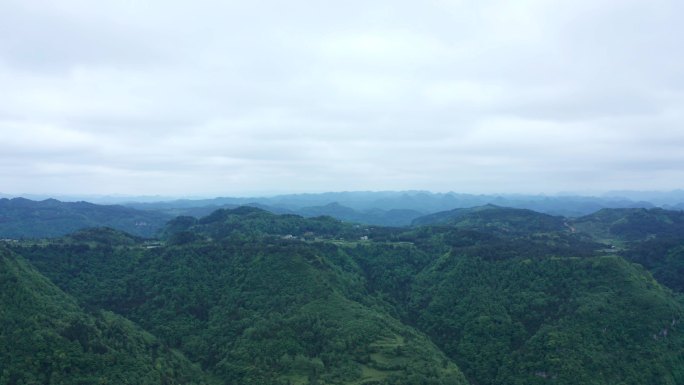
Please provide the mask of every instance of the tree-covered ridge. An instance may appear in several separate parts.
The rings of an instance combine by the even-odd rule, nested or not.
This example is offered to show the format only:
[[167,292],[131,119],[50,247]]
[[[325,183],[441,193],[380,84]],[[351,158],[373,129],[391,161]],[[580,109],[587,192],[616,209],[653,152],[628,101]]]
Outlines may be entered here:
[[577,233],[540,234],[516,237],[436,226],[420,228],[393,236],[406,240],[413,235],[416,245],[431,252],[426,253],[408,248],[382,251],[382,245],[370,244],[356,251],[372,288],[392,299],[402,319],[426,333],[451,358],[455,361],[473,383],[488,384],[529,384],[550,382],[563,384],[586,383],[609,384],[678,384],[684,381],[683,335],[680,322],[683,309],[680,302],[642,270],[616,256],[602,256],[602,246]]
[[547,258],[536,260],[520,258],[487,262],[476,255],[450,254],[419,274],[414,288],[409,310],[419,328],[427,333],[445,353],[454,359],[469,377],[481,384],[543,384],[551,381],[555,384],[680,384],[684,382],[684,335],[681,322],[684,315],[684,307],[642,270],[615,256],[587,258]]
[[115,248],[103,245],[66,243],[24,248],[22,252],[61,287],[73,294],[88,307],[109,309],[132,319],[173,347],[177,348],[227,383],[254,384],[353,384],[357,383],[398,384],[453,384],[466,383],[458,368],[422,334],[390,315],[391,306],[368,292],[354,260],[333,244],[319,242],[311,243],[268,237],[253,237],[242,242],[232,239],[226,242],[203,242],[149,249],[138,246]]
[[[228,384],[446,384],[457,383],[488,384],[576,384],[682,384],[684,341],[681,331],[682,304],[673,293],[659,285],[645,270],[622,259],[625,251],[634,250],[631,261],[644,256],[637,247],[643,242],[624,242],[618,254],[605,256],[606,246],[596,234],[586,234],[563,221],[559,224],[523,212],[486,208],[493,226],[475,212],[476,221],[402,228],[370,227],[348,224],[327,217],[308,219],[293,215],[276,215],[254,208],[222,209],[203,219],[179,217],[168,224],[164,241],[150,243],[110,229],[93,229],[54,241],[16,244],[13,249],[27,257],[36,268],[89,309],[105,309],[127,317]],[[676,251],[677,244],[667,244],[666,251]],[[515,230],[506,230],[517,220]],[[666,240],[655,236],[650,242]]]
[[680,293],[684,293],[684,235],[681,237],[658,237],[639,242],[630,243],[629,246],[620,252],[621,256],[630,261],[640,264],[650,271],[657,280],[664,285]]
[[651,209],[603,209],[593,214],[578,218],[572,222],[577,230],[593,234],[606,239],[616,239],[626,241],[637,241],[657,237],[684,237],[684,211],[677,211],[655,208]]
[[[425,214],[415,210],[400,208],[389,209],[371,208],[360,210],[355,209],[342,205],[337,202],[332,202],[325,205],[299,208],[294,210],[290,210],[292,214],[295,214],[310,218],[312,217],[329,216],[347,222],[361,223],[368,225],[391,226],[409,226],[412,220]],[[267,211],[277,212],[278,209],[274,207],[266,207]]]
[[86,202],[62,202],[52,199],[41,201],[34,201],[21,198],[8,199],[2,198],[0,202],[0,238],[34,238],[59,237],[83,229],[93,227],[109,227],[128,232],[135,235],[153,238],[171,217],[159,213],[143,211],[117,205],[98,205]]
[[70,234],[57,241],[58,242],[62,241],[68,243],[88,243],[96,245],[125,246],[129,246],[144,243],[145,239],[122,231],[106,227],[98,227],[96,228],[87,228]]
[[566,229],[564,218],[536,212],[531,210],[502,207],[490,204],[488,205],[440,212],[417,218],[412,222],[412,226],[431,225],[448,225],[461,228],[467,228],[475,230],[500,232],[516,234],[527,234],[535,232],[545,232],[562,231]]
[[73,298],[64,293],[22,260],[0,246],[0,343],[0,385],[57,384],[170,384],[215,384],[197,366],[192,364],[178,352],[171,350],[154,337],[120,316],[101,310],[91,314],[85,313]]
[[604,209],[590,215],[572,220],[571,225],[579,232],[590,234],[595,239],[606,244],[612,252],[617,253],[627,260],[637,263],[648,269],[659,282],[678,292],[684,292],[684,211],[656,209]]
[[180,240],[187,241],[202,239],[213,240],[221,240],[229,238],[272,236],[302,239],[309,239],[322,238],[357,239],[366,232],[361,227],[345,223],[331,217],[324,217],[306,218],[291,214],[278,215],[255,207],[244,206],[233,209],[220,209],[207,216],[200,219],[189,217],[178,217],[168,223],[163,236],[170,238],[173,243]]

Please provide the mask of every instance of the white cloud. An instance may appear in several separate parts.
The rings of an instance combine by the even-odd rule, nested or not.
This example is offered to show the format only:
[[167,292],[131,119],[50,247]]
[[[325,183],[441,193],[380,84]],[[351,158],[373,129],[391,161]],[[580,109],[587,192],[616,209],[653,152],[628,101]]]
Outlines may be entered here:
[[149,1],[144,3],[76,0],[50,2],[9,0],[0,4],[0,182],[0,192],[17,193],[239,194],[258,191],[279,192],[368,189],[412,189],[524,192],[632,188],[681,188],[683,87],[680,15],[684,5],[674,0],[638,1],[430,1],[419,3],[404,1],[326,3],[298,0],[290,2]]

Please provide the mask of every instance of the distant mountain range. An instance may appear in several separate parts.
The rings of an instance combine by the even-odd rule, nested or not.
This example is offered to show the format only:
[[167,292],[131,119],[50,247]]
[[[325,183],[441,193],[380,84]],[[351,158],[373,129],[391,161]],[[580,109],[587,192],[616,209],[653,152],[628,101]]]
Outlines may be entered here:
[[[35,201],[23,198],[0,199],[0,237],[14,238],[27,237],[52,237],[64,235],[83,228],[106,226],[144,237],[154,237],[167,221],[178,216],[204,217],[218,209],[230,209],[242,206],[256,207],[277,214],[293,214],[308,218],[323,216],[328,216],[347,222],[381,226],[400,227],[420,224],[457,214],[459,210],[490,205],[531,210],[553,216],[576,218],[588,215],[605,208],[644,209],[656,208],[657,204],[647,201],[637,201],[616,197],[513,195],[480,195],[449,193],[433,193],[421,191],[403,191],[399,192],[335,192],[316,194],[298,194],[269,197],[237,198],[225,197],[195,200],[184,199],[155,202],[129,202],[118,205],[102,205],[85,202],[63,202],[53,199]],[[668,194],[632,194],[635,198],[648,197],[658,198],[658,202],[672,201],[681,195],[676,191]],[[662,205],[665,209],[684,210],[684,203]]]
[[22,198],[7,199],[3,197],[0,201],[0,237],[9,238],[40,238],[61,236],[84,228],[105,226],[121,230],[136,235],[146,237],[152,237],[173,216],[153,211],[144,211],[117,205],[98,205],[86,202],[63,202],[53,199],[34,201]]
[[[226,197],[198,200],[178,200],[155,202],[127,202],[123,204],[129,207],[145,210],[152,210],[175,214],[193,215],[201,213],[205,215],[213,209],[236,207],[242,205],[248,205],[262,208],[275,213],[293,213],[308,217],[318,215],[328,215],[344,220],[380,225],[397,226],[409,225],[412,220],[420,216],[437,212],[493,204],[498,206],[529,209],[548,214],[569,217],[578,217],[592,213],[604,208],[652,208],[658,206],[670,209],[684,209],[684,198],[664,204],[661,198],[658,204],[643,200],[635,200],[613,196],[599,197],[574,196],[512,195],[481,195],[450,193],[433,193],[422,191],[388,192],[335,192],[316,194],[297,194],[266,197],[233,198]],[[679,196],[673,193],[672,198]]]
[[662,206],[666,208],[676,206],[684,207],[684,190],[678,189],[679,190],[665,191],[631,191],[627,190],[611,191],[602,195],[602,197],[618,197],[621,199],[628,199],[634,201],[648,201],[658,206]]

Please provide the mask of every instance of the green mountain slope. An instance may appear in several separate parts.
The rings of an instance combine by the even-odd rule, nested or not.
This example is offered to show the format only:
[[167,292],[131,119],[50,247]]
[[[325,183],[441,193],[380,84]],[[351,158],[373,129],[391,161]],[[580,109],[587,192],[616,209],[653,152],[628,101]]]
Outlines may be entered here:
[[[227,383],[252,384],[466,384],[465,380],[458,368],[422,334],[391,316],[390,305],[368,293],[355,262],[334,244],[326,242],[310,243],[259,236],[239,240],[226,229],[227,239],[221,242],[207,240],[150,249],[137,245],[116,248],[92,242],[53,244],[43,247],[28,247],[20,251],[62,288],[90,307],[108,309],[132,319],[173,347],[177,348]],[[206,219],[199,228],[215,234],[214,220]],[[278,221],[292,220],[296,229],[301,218],[286,216]],[[250,218],[256,212],[247,210],[238,215]],[[316,229],[317,221],[313,220],[305,229]]]
[[666,286],[680,293],[684,293],[684,235],[682,238],[658,237],[640,242],[635,242],[629,245],[629,247],[621,251],[620,255],[626,259],[640,264],[649,270],[657,280]]
[[556,384],[684,384],[684,332],[681,322],[684,315],[684,307],[644,272],[618,257],[523,259],[487,261],[475,256],[462,256],[450,254],[420,274],[413,292],[410,310],[416,318],[417,325],[431,336],[444,351],[458,363],[467,375],[481,384],[543,384],[549,382]]
[[205,217],[198,220],[191,217],[178,217],[168,223],[162,235],[174,243],[185,243],[201,239],[218,241],[231,239],[238,240],[253,237],[290,237],[300,239],[357,239],[368,232],[359,225],[352,225],[333,218],[324,216],[312,218],[306,218],[291,214],[278,215],[255,207],[244,206],[233,209],[220,209]]
[[294,213],[305,217],[328,216],[345,221],[365,224],[385,226],[407,226],[416,218],[425,214],[423,213],[408,209],[395,209],[385,210],[376,208],[365,210],[357,210],[341,205],[337,202],[333,202],[322,206],[305,207],[294,210]]
[[167,348],[151,335],[141,330],[130,322],[109,312],[100,311],[92,315],[84,313],[72,298],[65,294],[32,268],[25,262],[0,246],[0,354],[0,385],[27,384],[208,384],[206,377],[199,369],[178,353]]
[[[643,268],[616,255],[602,255],[604,247],[560,218],[494,206],[457,214],[455,221],[406,229],[357,226],[326,217],[308,219],[293,215],[275,215],[256,208],[221,209],[202,219],[180,217],[170,222],[165,232],[166,243],[150,244],[109,229],[91,230],[58,240],[12,246],[53,282],[88,308],[109,310],[128,317],[226,383],[253,384],[528,384],[684,384],[684,336],[681,323],[684,313],[681,300],[654,280]],[[626,242],[627,249],[638,244]]]
[[126,207],[114,205],[97,205],[85,202],[62,202],[52,199],[41,201],[36,201],[20,198],[0,199],[0,238],[33,238],[56,237],[89,227],[110,227],[145,237],[153,237],[170,217],[164,214],[142,211]]
[[572,225],[578,231],[589,234],[597,240],[611,245],[612,251],[617,253],[626,259],[640,264],[649,270],[659,282],[679,292],[684,292],[684,212],[659,209],[604,209],[590,215],[572,220]]
[[413,220],[412,226],[431,225],[449,225],[454,227],[485,231],[493,231],[512,234],[517,234],[537,232],[565,231],[565,220],[561,217],[557,217],[525,209],[517,209],[497,206],[489,204],[488,205],[462,209],[456,209],[427,215]]
[[605,239],[614,239],[626,241],[634,241],[643,240],[655,237],[684,237],[684,211],[675,211],[656,208],[652,209],[603,209],[593,214],[578,218],[571,223],[579,231],[589,233]]
[[640,267],[629,263],[617,256],[600,256],[600,246],[575,233],[530,234],[523,236],[482,233],[439,226],[418,228],[409,232],[394,234],[394,238],[413,242],[415,247],[406,246],[389,250],[378,243],[355,248],[355,256],[361,261],[372,289],[392,299],[402,319],[427,334],[451,358],[455,361],[474,384],[578,384],[681,384],[684,380],[684,337],[681,322],[684,311],[681,302]]

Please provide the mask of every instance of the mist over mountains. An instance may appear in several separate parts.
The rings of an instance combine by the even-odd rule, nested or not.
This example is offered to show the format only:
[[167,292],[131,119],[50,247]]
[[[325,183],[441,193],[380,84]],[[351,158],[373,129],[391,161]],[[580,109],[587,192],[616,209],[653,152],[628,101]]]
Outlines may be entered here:
[[143,201],[139,201],[134,198],[113,200],[110,203],[117,203],[140,209],[164,209],[230,205],[261,204],[279,209],[296,210],[327,205],[335,203],[359,211],[378,209],[383,210],[414,210],[425,214],[440,211],[491,204],[509,207],[526,208],[555,215],[574,216],[585,215],[601,208],[618,207],[656,207],[671,208],[684,206],[684,190],[676,190],[669,192],[648,192],[626,191],[610,192],[595,196],[585,195],[555,195],[495,194],[468,194],[452,192],[444,193],[435,193],[427,191],[361,191],[279,195],[267,197],[220,197],[209,199],[167,199],[154,201],[154,197],[148,197]]
[[[559,212],[558,215],[570,215],[573,206],[579,206],[575,209],[583,214],[599,206],[610,206],[649,205],[670,208],[684,204],[684,190],[662,191],[611,191],[594,195],[566,193],[554,194],[474,194],[452,192],[440,193],[418,190],[405,191],[353,191],[254,196],[203,198],[179,198],[159,196],[93,195],[76,196],[66,195],[22,194],[25,199],[42,200],[52,198],[67,202],[84,201],[100,204],[121,204],[137,208],[182,208],[226,205],[227,204],[240,205],[256,203],[289,209],[297,209],[314,206],[322,206],[332,203],[337,203],[357,210],[380,209],[408,209],[433,212],[455,208],[472,207],[489,203],[512,207],[537,205],[541,209],[563,211],[563,204],[570,204],[571,208],[564,214]],[[12,198],[18,195],[0,194],[0,198]]]
[[[344,221],[371,225],[392,226],[409,226],[418,218],[439,212],[487,205],[534,210],[541,213],[572,218],[588,215],[604,208],[647,208],[660,207],[677,210],[684,210],[684,192],[678,191],[656,193],[624,192],[620,195],[590,196],[496,195],[481,195],[450,193],[434,193],[423,191],[388,191],[384,192],[334,192],[315,194],[296,194],[267,197],[220,197],[209,199],[182,199],[148,202],[132,201],[121,197],[118,204],[97,204],[81,201],[73,202],[50,199],[35,201],[24,198],[0,198],[0,236],[12,238],[32,234],[37,237],[61,236],[82,228],[107,226],[141,236],[152,237],[170,219],[177,216],[203,217],[220,208],[235,208],[239,206],[257,207],[276,214],[292,214],[308,217],[328,216]],[[100,198],[106,201],[114,198]]]

